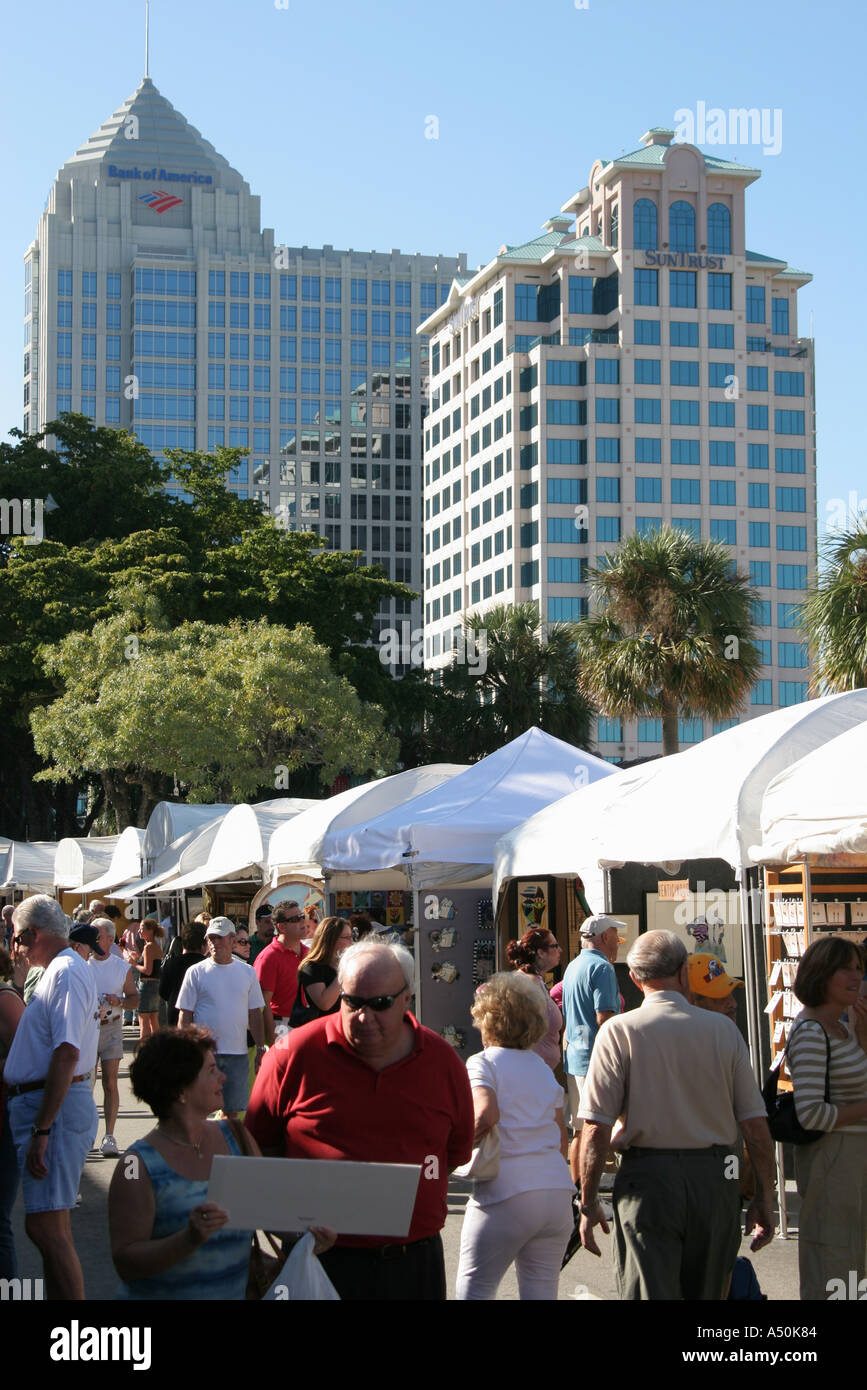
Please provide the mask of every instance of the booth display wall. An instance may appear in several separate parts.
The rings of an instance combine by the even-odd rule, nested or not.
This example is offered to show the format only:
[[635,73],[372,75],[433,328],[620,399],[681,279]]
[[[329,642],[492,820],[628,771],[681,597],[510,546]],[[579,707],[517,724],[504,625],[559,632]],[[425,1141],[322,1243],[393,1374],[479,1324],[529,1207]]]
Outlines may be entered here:
[[419,893],[419,924],[420,1012],[421,1022],[446,1038],[463,1059],[481,1050],[480,1034],[473,1028],[470,1012],[476,987],[494,971],[494,924],[489,890],[454,889]]

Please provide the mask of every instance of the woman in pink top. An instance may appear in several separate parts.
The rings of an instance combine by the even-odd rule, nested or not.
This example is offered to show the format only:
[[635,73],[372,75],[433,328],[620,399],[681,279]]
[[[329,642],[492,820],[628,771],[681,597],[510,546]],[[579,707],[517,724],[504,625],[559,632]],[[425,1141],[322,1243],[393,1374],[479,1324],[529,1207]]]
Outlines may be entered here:
[[554,1071],[561,1060],[560,1036],[563,1028],[563,1018],[559,1008],[550,997],[544,982],[544,976],[558,965],[561,955],[561,949],[552,933],[544,928],[532,928],[526,932],[519,941],[515,940],[508,943],[506,953],[509,960],[518,970],[536,980],[544,995],[548,1017],[548,1029],[544,1037],[533,1048]]

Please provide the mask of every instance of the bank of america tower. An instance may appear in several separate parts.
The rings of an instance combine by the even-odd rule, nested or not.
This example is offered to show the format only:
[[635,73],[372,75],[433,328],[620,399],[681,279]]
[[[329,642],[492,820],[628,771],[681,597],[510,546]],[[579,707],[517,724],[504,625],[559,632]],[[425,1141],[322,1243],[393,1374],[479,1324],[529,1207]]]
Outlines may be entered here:
[[[418,591],[421,587],[421,430],[427,395],[428,347],[415,330],[447,296],[453,277],[465,272],[466,258],[312,248],[276,243],[272,229],[260,230],[260,205],[242,177],[145,78],[134,94],[82,145],[57,174],[25,262],[24,431],[34,432],[66,410],[81,412],[99,424],[130,429],[158,458],[167,447],[209,449],[222,444],[250,449],[229,483],[239,495],[260,498],[291,527],[317,531],[335,548],[354,549]],[[393,602],[376,620],[380,629],[411,610]]]

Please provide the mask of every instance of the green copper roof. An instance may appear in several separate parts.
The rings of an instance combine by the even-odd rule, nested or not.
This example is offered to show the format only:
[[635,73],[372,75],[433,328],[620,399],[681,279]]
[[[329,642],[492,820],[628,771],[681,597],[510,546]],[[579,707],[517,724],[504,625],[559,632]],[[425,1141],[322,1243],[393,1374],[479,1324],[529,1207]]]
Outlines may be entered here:
[[577,249],[585,249],[589,251],[602,252],[606,254],[610,254],[610,248],[606,247],[600,238],[596,235],[585,234],[575,239],[572,244]]
[[784,266],[787,264],[784,259],[764,255],[746,250],[745,257],[748,262],[759,264],[775,264]]
[[501,261],[516,260],[541,260],[554,249],[558,247],[565,240],[570,238],[568,233],[555,231],[546,233],[525,243],[514,246],[506,245],[505,250],[499,253],[497,259]]
[[[662,167],[667,151],[674,145],[649,145],[606,162],[605,167],[612,162],[617,166],[639,166]],[[708,169],[724,172],[754,173],[759,174],[761,171],[751,166],[724,160],[704,154],[705,164]]]

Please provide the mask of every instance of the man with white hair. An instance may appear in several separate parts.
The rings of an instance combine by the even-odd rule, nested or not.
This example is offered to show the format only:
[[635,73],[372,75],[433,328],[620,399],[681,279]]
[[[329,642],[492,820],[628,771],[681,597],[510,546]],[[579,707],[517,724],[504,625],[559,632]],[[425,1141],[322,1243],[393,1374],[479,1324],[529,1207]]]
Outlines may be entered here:
[[399,1243],[376,1234],[340,1237],[335,1247],[319,1258],[342,1300],[445,1300],[445,1273],[440,1232],[446,1220],[448,1173],[471,1156],[474,1125],[472,1097],[466,1069],[448,1043],[418,1022],[408,1009],[413,987],[413,960],[406,948],[365,940],[347,949],[339,961],[340,1010],[292,1031],[269,1050],[258,1074],[245,1121],[264,1151],[292,1157],[422,1165],[422,1171],[407,1239]]
[[92,971],[80,955],[68,947],[69,923],[58,902],[43,894],[28,897],[14,909],[16,940],[26,947],[31,964],[45,968],[19,1024],[7,1056],[4,1073],[10,1126],[18,1155],[26,1213],[25,1230],[42,1255],[48,1300],[84,1299],[83,1275],[72,1237],[70,1221],[86,1156],[96,1135],[98,1117],[90,1086],[90,1073],[96,1061],[98,1026],[97,992]]
[[741,1239],[737,1149],[738,1127],[747,1142],[755,1170],[756,1194],[746,1213],[745,1232],[757,1231],[750,1248],[758,1251],[773,1238],[773,1148],[763,1100],[752,1074],[748,1050],[738,1030],[723,1016],[691,1006],[686,946],[673,932],[655,931],[641,935],[626,957],[632,980],[645,996],[640,1008],[610,1019],[596,1038],[579,1110],[584,1123],[580,1150],[582,1243],[590,1253],[600,1255],[593,1227],[609,1230],[598,1200],[600,1176],[610,1142],[623,1156],[614,1186],[615,1224],[614,1264],[619,1297],[625,1300],[717,1300],[725,1298]]

